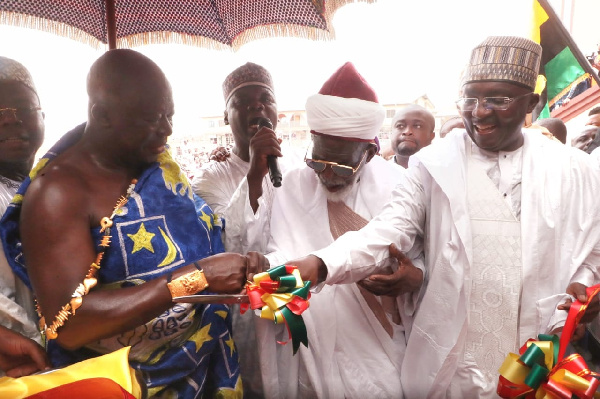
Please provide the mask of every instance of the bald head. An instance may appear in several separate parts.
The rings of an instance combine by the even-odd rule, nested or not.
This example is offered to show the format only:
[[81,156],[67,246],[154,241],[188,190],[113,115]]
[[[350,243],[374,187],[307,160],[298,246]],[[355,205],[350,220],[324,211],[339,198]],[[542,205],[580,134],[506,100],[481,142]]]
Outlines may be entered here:
[[411,104],[397,111],[392,120],[391,147],[395,153],[395,162],[406,168],[408,165],[408,159],[422,148],[428,146],[432,141],[435,135],[434,130],[435,124],[435,120],[431,112],[422,106]]
[[162,89],[166,86],[170,88],[169,84],[163,72],[152,60],[140,53],[129,49],[116,49],[108,51],[93,64],[88,75],[87,84],[87,90],[90,100],[90,106],[98,102],[112,104],[116,102],[128,103],[137,99],[141,96],[150,95],[153,87]]
[[135,168],[155,161],[160,153],[164,151],[168,136],[172,134],[172,118],[174,114],[174,107],[171,88],[164,74],[154,62],[140,53],[127,49],[109,50],[93,64],[88,76],[87,87],[89,96],[88,115],[88,122],[84,133],[87,140],[83,143],[104,158]]
[[562,120],[558,118],[546,118],[538,120],[533,124],[544,127],[556,138],[565,145],[567,136],[567,130],[566,126]]
[[435,125],[435,120],[433,115],[430,111],[423,107],[419,105],[415,104],[410,104],[397,111],[394,116],[392,120],[392,125],[399,119],[403,117],[409,113],[415,113],[419,114],[428,125],[433,129]]

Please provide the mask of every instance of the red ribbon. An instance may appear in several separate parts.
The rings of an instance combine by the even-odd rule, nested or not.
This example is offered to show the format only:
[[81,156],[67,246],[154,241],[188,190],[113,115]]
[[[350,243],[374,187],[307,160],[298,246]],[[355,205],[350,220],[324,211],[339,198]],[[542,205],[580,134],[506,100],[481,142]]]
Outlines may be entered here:
[[[503,398],[523,398],[527,399],[546,398],[570,399],[575,395],[581,399],[592,399],[600,384],[599,375],[590,371],[583,358],[578,353],[564,358],[565,351],[573,335],[575,328],[580,321],[590,303],[600,291],[600,284],[586,289],[588,300],[584,303],[577,300],[571,304],[568,315],[559,343],[558,356],[555,352],[555,363],[550,371],[543,368],[547,373],[545,380],[536,389],[524,383],[509,380],[510,376],[516,376],[520,373],[513,373],[509,372],[517,369],[530,368],[530,375],[536,367],[539,374],[540,367],[536,364],[531,368],[522,362],[523,356],[517,360],[510,354],[501,369],[501,373],[505,370],[506,377],[500,374],[497,390],[498,395]],[[519,352],[522,356],[531,345],[536,345],[534,340],[530,339],[520,348]],[[514,365],[515,369],[504,366],[508,365]],[[543,377],[543,374],[537,376]]]

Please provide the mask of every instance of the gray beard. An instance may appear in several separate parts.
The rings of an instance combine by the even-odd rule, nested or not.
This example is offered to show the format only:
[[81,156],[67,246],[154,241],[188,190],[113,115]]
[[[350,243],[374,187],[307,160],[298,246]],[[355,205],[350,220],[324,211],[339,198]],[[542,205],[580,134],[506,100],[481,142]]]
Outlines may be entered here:
[[326,189],[324,185],[323,188],[326,194],[327,200],[333,202],[343,202],[343,201],[349,194],[354,186],[355,183],[352,184],[347,186],[343,189],[336,192],[331,192]]

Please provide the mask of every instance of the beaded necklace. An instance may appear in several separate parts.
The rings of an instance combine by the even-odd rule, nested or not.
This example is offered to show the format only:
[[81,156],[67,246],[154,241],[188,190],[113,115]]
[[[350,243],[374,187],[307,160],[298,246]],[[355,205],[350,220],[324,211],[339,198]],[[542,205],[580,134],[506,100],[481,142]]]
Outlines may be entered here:
[[77,309],[82,305],[83,297],[89,293],[89,291],[97,285],[97,275],[103,257],[106,250],[110,244],[110,230],[113,224],[113,219],[127,202],[132,194],[137,183],[137,179],[133,179],[126,192],[126,196],[120,196],[116,204],[110,217],[103,217],[100,222],[101,227],[100,232],[104,234],[101,239],[99,244],[100,248],[95,260],[91,265],[83,281],[76,289],[71,296],[70,302],[63,306],[56,316],[54,321],[49,328],[46,323],[36,299],[36,310],[40,318],[39,327],[42,332],[48,340],[56,339],[58,335],[57,330],[64,325],[70,315],[75,315]]

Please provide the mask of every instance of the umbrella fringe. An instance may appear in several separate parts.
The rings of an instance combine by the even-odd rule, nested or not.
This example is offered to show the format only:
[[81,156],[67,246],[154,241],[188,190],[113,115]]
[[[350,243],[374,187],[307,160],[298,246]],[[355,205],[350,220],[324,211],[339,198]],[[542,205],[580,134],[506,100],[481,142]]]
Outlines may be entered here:
[[146,32],[119,38],[117,40],[117,48],[130,48],[149,45],[150,44],[181,44],[205,48],[211,50],[232,50],[229,46],[216,40],[207,38],[208,37],[189,35],[184,33],[160,31],[162,32]]
[[[141,33],[117,39],[117,48],[130,48],[153,44],[164,43],[189,45],[217,50],[230,50],[237,51],[245,44],[253,40],[277,37],[291,37],[314,40],[332,40],[336,38],[332,22],[333,15],[342,6],[353,3],[375,3],[377,0],[326,0],[324,16],[329,30],[324,30],[319,28],[292,24],[273,24],[257,26],[246,30],[233,38],[230,45],[205,37],[167,31]],[[84,31],[63,23],[36,16],[5,11],[0,11],[0,24],[35,29],[71,39],[88,45],[96,49],[106,49],[107,45],[93,36]]]
[[232,50],[229,46],[216,40],[201,36],[196,36],[182,33],[163,31],[157,32],[149,32],[132,35],[120,38],[117,39],[117,48],[131,48],[153,44],[179,44],[199,47],[211,50]]
[[96,38],[82,30],[76,28],[70,25],[40,17],[6,11],[0,11],[0,25],[9,25],[23,28],[27,28],[46,32],[67,38],[90,46],[96,49],[105,49],[106,45]]
[[278,37],[290,37],[313,40],[322,40],[326,41],[335,39],[335,33],[332,21],[335,12],[341,7],[347,4],[358,3],[375,3],[377,0],[326,0],[324,16],[328,30],[324,30],[319,28],[292,24],[276,24],[262,25],[247,29],[232,40],[231,47],[236,51],[245,44],[254,40]]
[[278,37],[289,37],[314,40],[332,40],[336,37],[332,28],[328,31],[319,28],[296,25],[284,24],[271,24],[269,25],[263,25],[250,28],[241,33],[233,39],[231,46],[234,50],[237,50],[245,44],[251,41],[262,39]]

